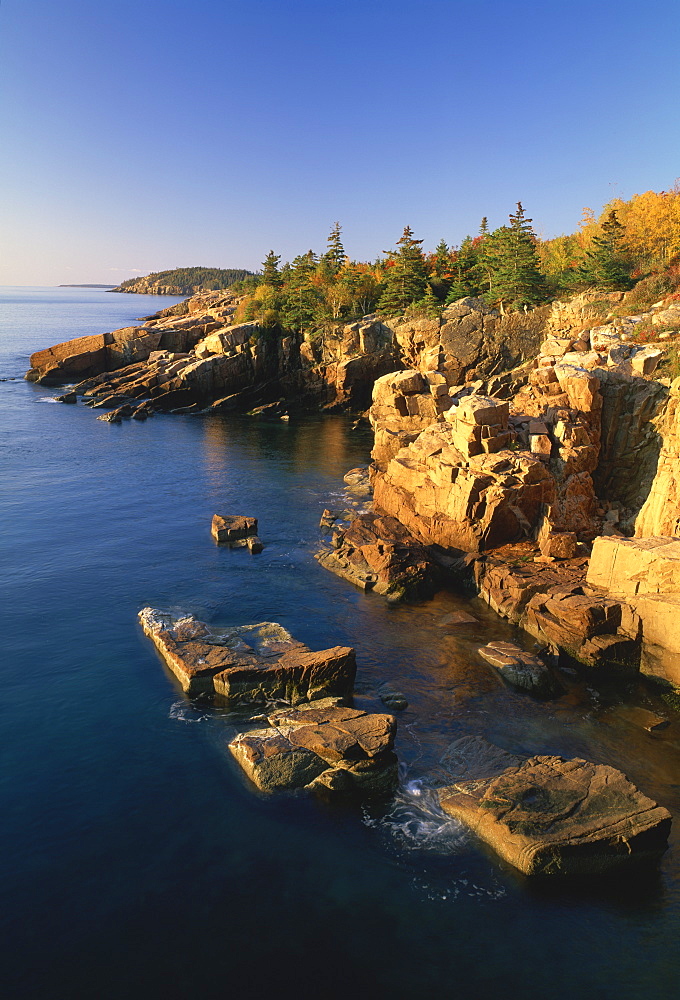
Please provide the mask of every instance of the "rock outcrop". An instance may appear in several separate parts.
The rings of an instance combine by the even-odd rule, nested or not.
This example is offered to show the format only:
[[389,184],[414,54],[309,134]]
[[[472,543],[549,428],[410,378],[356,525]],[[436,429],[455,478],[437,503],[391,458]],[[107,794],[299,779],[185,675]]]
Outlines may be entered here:
[[665,406],[657,406],[658,417],[647,425],[649,436],[654,444],[657,458],[648,495],[635,521],[635,535],[642,538],[652,536],[680,536],[680,484],[678,476],[680,465],[680,378],[674,380],[664,400]]
[[373,513],[366,513],[354,518],[347,528],[338,527],[333,533],[332,548],[321,550],[316,557],[321,565],[364,590],[372,590],[393,600],[409,597],[431,596],[441,580],[441,570],[428,554],[422,544],[410,534],[399,521],[392,517],[382,517]]
[[327,696],[348,697],[352,692],[356,670],[355,651],[348,647],[336,647],[315,653],[296,640],[279,624],[267,622],[255,625],[216,629],[190,616],[179,618],[148,607],[138,612],[142,628],[153,641],[165,662],[188,694],[213,694],[230,704],[255,704],[278,701],[292,704]]
[[360,795],[389,795],[397,785],[397,759],[393,749],[396,724],[392,715],[368,714],[360,710],[339,705],[330,698],[291,709],[284,709],[268,714],[269,726],[239,734],[229,744],[230,751],[251,781],[263,792],[288,791],[298,789]]
[[497,613],[523,628],[558,655],[563,665],[579,667],[591,674],[628,677],[639,669],[639,620],[627,602],[597,592],[586,584],[587,559],[582,557],[545,563],[531,542],[505,546],[470,561],[477,591]]
[[464,823],[504,859],[527,875],[587,875],[604,872],[659,858],[666,848],[671,824],[671,814],[642,793],[619,771],[609,766],[577,759],[568,760],[558,756],[538,756],[508,764],[507,754],[500,754],[498,772],[458,781],[438,792],[443,811]]
[[635,633],[640,646],[640,668],[642,672],[658,681],[680,688],[680,537],[621,538],[602,537],[595,540],[586,580],[603,605],[614,602],[625,608],[630,630]]
[[[444,371],[404,371],[376,382],[371,418],[375,434],[373,488],[377,506],[400,520],[423,543],[478,552],[524,538],[537,538],[542,554],[549,558],[570,558],[577,553],[578,542],[589,542],[603,530],[594,478],[600,463],[603,401],[603,387],[622,389],[609,394],[621,409],[623,395],[633,395],[638,419],[655,408],[662,394],[634,372],[633,363],[639,360],[643,368],[657,364],[660,351],[623,344],[617,334],[597,328],[575,338],[551,336],[545,339],[524,383],[509,400],[480,393],[481,386],[451,386]],[[613,468],[620,465],[615,454],[599,479],[612,495],[617,493]],[[608,413],[608,440],[615,436],[612,413]],[[620,440],[615,451],[624,450]]]

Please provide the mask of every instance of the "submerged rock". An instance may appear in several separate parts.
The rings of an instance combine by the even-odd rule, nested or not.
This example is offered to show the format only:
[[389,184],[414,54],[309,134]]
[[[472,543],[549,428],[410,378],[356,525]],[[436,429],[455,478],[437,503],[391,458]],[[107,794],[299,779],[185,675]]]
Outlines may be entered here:
[[233,705],[279,701],[292,704],[324,696],[348,697],[352,692],[356,669],[355,653],[352,648],[338,646],[315,653],[296,640],[280,625],[270,622],[220,629],[209,626],[191,616],[179,618],[148,607],[138,613],[144,632],[152,639],[166,663],[188,694],[214,693]]
[[380,699],[387,708],[397,711],[404,711],[408,706],[408,700],[402,692],[396,689],[387,681],[379,687],[378,692]]
[[666,848],[671,822],[671,814],[638,790],[622,773],[611,766],[591,763],[580,759],[567,760],[558,756],[536,756],[518,763],[509,762],[500,773],[460,780],[439,791],[440,803],[445,812],[463,822],[507,861],[526,874],[591,874],[658,858]]
[[537,657],[513,643],[501,641],[496,641],[478,649],[479,654],[483,659],[497,670],[501,677],[514,687],[527,691],[539,697],[550,697],[557,693],[557,685],[546,665]]
[[397,758],[393,751],[396,723],[391,715],[368,714],[360,710],[341,706],[328,698],[293,709],[278,710],[268,716],[269,727],[237,735],[229,744],[229,749],[248,777],[261,791],[270,792],[299,789],[324,790],[363,795],[388,794],[395,790],[397,779]]

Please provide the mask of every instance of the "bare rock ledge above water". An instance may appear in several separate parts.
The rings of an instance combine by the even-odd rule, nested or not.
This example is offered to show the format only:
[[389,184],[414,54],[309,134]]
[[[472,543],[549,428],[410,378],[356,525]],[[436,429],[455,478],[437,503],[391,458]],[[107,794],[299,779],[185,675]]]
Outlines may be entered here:
[[440,804],[446,813],[461,821],[508,862],[527,875],[571,875],[594,874],[659,858],[666,848],[671,824],[671,813],[638,790],[621,772],[610,766],[556,756],[535,756],[525,760],[498,751],[499,765],[492,774],[470,775],[439,791]]
[[294,708],[280,709],[267,716],[268,728],[262,728],[239,734],[229,743],[229,749],[247,776],[260,790],[268,793],[300,789],[363,796],[390,795],[397,786],[397,759],[393,750],[396,725],[393,716],[385,714],[368,714],[360,710],[339,705],[336,699],[324,699]]
[[213,694],[230,704],[259,704],[278,701],[293,705],[305,701],[329,696],[348,697],[352,694],[356,670],[355,650],[349,647],[336,646],[316,653],[293,638],[281,625],[271,622],[221,628],[210,626],[191,616],[175,616],[146,606],[138,614],[144,633],[151,638],[167,665],[178,679],[187,694]]

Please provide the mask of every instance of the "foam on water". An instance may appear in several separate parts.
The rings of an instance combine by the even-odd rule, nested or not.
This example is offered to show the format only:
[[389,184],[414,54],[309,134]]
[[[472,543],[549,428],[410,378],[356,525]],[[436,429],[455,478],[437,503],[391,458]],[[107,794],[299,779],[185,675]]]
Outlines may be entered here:
[[389,811],[378,819],[363,815],[366,826],[379,828],[393,838],[400,848],[411,851],[426,851],[442,854],[458,853],[469,844],[469,836],[463,824],[444,813],[440,806],[436,789],[427,786],[422,780],[412,780],[403,785],[396,795]]
[[186,723],[198,723],[207,721],[212,717],[208,714],[202,713],[200,710],[189,702],[178,700],[171,705],[168,714],[168,718]]

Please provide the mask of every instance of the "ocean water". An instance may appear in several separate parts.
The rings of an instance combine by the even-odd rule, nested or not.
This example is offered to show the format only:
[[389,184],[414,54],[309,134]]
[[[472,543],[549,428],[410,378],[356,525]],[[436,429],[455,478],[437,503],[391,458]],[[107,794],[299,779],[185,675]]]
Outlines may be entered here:
[[[630,724],[626,702],[667,710],[642,688],[603,692],[566,675],[564,696],[544,704],[510,691],[475,654],[481,642],[517,635],[480,602],[444,590],[431,601],[393,607],[322,570],[313,559],[321,510],[352,504],[341,476],[369,459],[370,435],[339,416],[266,423],[235,417],[157,416],[145,422],[103,423],[86,407],[55,404],[55,391],[22,381],[30,352],[65,339],[121,327],[175,300],[93,291],[87,289],[0,289],[0,428],[2,436],[2,609],[0,843],[2,985],[6,997],[93,998],[341,997],[368,994],[378,997],[659,998],[675,995],[680,985],[680,873],[677,819],[668,851],[657,868],[629,877],[538,884],[515,873],[439,812],[433,793],[446,747],[461,735],[480,734],[510,751],[562,753],[615,764],[680,818],[680,718],[656,737]],[[189,703],[138,628],[137,611],[148,604],[228,625],[275,619],[315,649],[340,643],[357,647],[357,703],[378,710],[377,688],[387,679],[406,694],[410,707],[398,717],[402,784],[394,802],[381,809],[323,805],[300,796],[265,798],[249,789],[225,750],[239,720],[205,702]],[[208,530],[214,512],[254,514],[266,547],[260,556],[215,547]],[[458,630],[441,623],[451,610],[471,610],[480,623]]]

